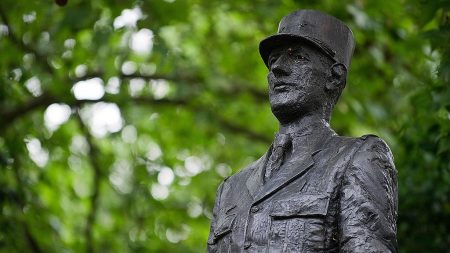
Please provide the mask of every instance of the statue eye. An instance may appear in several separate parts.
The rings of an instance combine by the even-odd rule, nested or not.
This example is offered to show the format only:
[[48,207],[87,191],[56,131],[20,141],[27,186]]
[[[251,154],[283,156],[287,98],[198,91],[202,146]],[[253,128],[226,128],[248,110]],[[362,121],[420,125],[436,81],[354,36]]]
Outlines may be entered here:
[[271,56],[268,61],[268,65],[269,67],[276,61],[278,57],[274,56]]
[[298,54],[295,54],[295,59],[297,60],[301,60],[304,61],[302,60],[307,60],[309,59],[300,53],[296,53]]

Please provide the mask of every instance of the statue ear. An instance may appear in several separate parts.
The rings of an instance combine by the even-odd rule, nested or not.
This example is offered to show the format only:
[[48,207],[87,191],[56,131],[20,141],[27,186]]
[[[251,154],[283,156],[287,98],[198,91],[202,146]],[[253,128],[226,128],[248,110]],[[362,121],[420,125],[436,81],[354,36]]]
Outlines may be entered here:
[[346,79],[347,73],[347,69],[343,64],[339,63],[335,63],[331,66],[330,70],[331,74],[330,76],[330,80],[327,84],[326,86],[327,90],[333,91],[336,90],[342,90],[345,86]]

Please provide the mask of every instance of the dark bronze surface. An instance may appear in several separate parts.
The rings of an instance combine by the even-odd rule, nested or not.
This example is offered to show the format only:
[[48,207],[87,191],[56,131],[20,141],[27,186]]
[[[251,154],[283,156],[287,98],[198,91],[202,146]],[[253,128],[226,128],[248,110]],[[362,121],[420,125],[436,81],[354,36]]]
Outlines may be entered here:
[[246,168],[226,179],[219,187],[213,214],[207,252],[397,252],[396,231],[397,209],[397,174],[390,149],[383,140],[371,134],[357,138],[339,136],[328,126],[332,110],[346,84],[346,78],[354,45],[353,37],[349,28],[335,18],[317,11],[301,10],[287,16],[281,21],[278,34],[269,37],[260,43],[261,56],[268,67],[269,99],[272,111],[280,123],[279,132],[267,153]]

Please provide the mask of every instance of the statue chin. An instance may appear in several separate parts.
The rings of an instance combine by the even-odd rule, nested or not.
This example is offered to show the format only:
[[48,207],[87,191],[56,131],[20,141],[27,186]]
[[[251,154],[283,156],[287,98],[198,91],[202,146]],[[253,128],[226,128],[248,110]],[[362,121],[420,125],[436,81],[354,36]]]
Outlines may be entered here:
[[285,123],[290,122],[296,119],[302,115],[301,110],[296,104],[285,103],[283,104],[271,104],[271,110],[274,116],[278,119],[280,123]]

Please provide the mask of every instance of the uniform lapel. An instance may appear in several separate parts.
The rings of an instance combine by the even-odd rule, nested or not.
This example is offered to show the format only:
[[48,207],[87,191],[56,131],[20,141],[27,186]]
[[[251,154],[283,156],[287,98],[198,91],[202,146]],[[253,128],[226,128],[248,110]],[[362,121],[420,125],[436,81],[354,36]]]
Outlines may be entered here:
[[252,167],[248,178],[246,182],[246,185],[249,192],[253,199],[254,199],[260,190],[264,182],[263,181],[263,176],[264,170],[267,160],[267,159],[270,155],[270,153],[271,147],[270,147],[268,152],[257,161],[255,163]]
[[315,135],[317,139],[313,145],[310,152],[305,153],[302,155],[293,155],[294,159],[282,165],[275,176],[265,183],[263,180],[265,167],[269,156],[270,158],[272,146],[271,146],[266,154],[255,163],[246,182],[246,185],[253,199],[254,204],[263,200],[305,174],[313,167],[315,163],[314,158],[322,149],[329,138],[336,133],[326,126],[318,126]]
[[314,160],[312,156],[320,152],[320,150],[315,152],[305,155],[304,156],[289,162],[282,166],[276,176],[272,177],[269,181],[264,184],[254,199],[254,204],[264,199],[303,175],[310,169],[314,166]]

